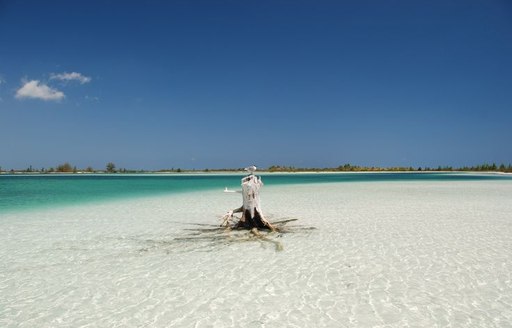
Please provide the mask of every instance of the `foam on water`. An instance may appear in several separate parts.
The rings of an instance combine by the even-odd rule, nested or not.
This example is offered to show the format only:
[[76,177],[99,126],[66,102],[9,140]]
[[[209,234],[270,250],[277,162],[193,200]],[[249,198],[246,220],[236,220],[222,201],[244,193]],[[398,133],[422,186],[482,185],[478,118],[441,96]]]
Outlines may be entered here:
[[[275,244],[237,234],[220,242],[204,236],[197,228],[219,223],[217,216],[241,204],[240,195],[211,191],[205,191],[10,214],[0,221],[0,258],[0,327],[289,327],[393,327],[414,326],[509,327],[512,320],[512,181],[467,181],[461,182],[415,181],[411,182],[317,184],[288,186],[267,186],[262,193],[263,209],[272,221],[297,217],[292,233],[268,235],[270,239],[281,243],[283,251],[276,251]],[[317,229],[300,229],[300,225]]]

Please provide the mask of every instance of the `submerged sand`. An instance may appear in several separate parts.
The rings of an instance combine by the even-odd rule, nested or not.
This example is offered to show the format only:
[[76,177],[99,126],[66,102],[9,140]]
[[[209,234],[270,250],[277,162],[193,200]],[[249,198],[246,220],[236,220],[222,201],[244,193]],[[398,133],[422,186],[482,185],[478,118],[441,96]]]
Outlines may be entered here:
[[0,327],[364,327],[512,327],[512,181],[423,182],[381,182],[275,186],[265,187],[261,195],[263,208],[271,221],[299,219],[288,224],[289,232],[267,235],[268,241],[252,238],[246,233],[211,232],[224,212],[241,204],[240,194],[223,194],[222,190],[147,198],[4,215],[0,220]]

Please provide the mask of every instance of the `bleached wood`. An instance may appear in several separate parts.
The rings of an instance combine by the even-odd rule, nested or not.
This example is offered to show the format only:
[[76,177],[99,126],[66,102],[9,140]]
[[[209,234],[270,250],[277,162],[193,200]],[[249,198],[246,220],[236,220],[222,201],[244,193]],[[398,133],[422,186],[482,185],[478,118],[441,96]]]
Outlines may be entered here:
[[259,192],[263,184],[261,178],[253,174],[256,168],[250,166],[247,170],[251,173],[241,180],[243,203],[242,207],[230,211],[224,216],[222,225],[228,226],[233,217],[234,213],[242,212],[242,217],[236,225],[237,228],[246,228],[250,229],[257,228],[267,228],[271,230],[276,230],[264,217],[261,207]]

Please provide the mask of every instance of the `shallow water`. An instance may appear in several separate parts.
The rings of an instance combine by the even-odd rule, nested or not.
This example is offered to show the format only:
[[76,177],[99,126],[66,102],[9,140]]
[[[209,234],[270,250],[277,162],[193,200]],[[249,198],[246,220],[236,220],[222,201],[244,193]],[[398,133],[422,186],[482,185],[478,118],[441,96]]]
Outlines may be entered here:
[[208,190],[5,214],[0,223],[0,258],[0,327],[321,327],[511,327],[512,318],[512,181],[486,181],[426,181],[275,185],[266,186],[262,193],[263,209],[271,221],[298,219],[287,225],[290,232],[266,235],[271,241],[261,240],[243,232],[217,234],[200,229],[214,228],[223,212],[241,205],[241,195]]
[[[240,188],[240,180],[243,174],[232,174],[104,174],[62,174],[18,175],[4,174],[0,175],[0,214],[9,212],[69,205],[91,203],[95,202],[173,194],[193,191],[218,190],[225,187],[234,188]],[[462,173],[418,173],[414,172],[400,173],[317,173],[295,174],[264,174],[265,185],[309,184],[315,183],[362,182],[419,181],[453,181],[512,180],[510,175]]]

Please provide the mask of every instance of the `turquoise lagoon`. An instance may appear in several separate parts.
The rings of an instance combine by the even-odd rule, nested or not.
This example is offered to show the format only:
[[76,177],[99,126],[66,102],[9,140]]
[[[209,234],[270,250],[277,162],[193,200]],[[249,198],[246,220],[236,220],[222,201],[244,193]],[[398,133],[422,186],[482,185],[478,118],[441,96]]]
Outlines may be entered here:
[[[244,174],[191,174],[169,175],[152,174],[138,175],[27,175],[5,175],[0,175],[0,213],[5,212],[84,203],[117,199],[219,189],[226,187],[236,189],[240,184],[240,179]],[[264,174],[263,178],[266,185],[308,184],[315,183],[366,182],[447,181],[512,180],[511,176],[492,174],[441,173],[302,173],[298,174]]]

